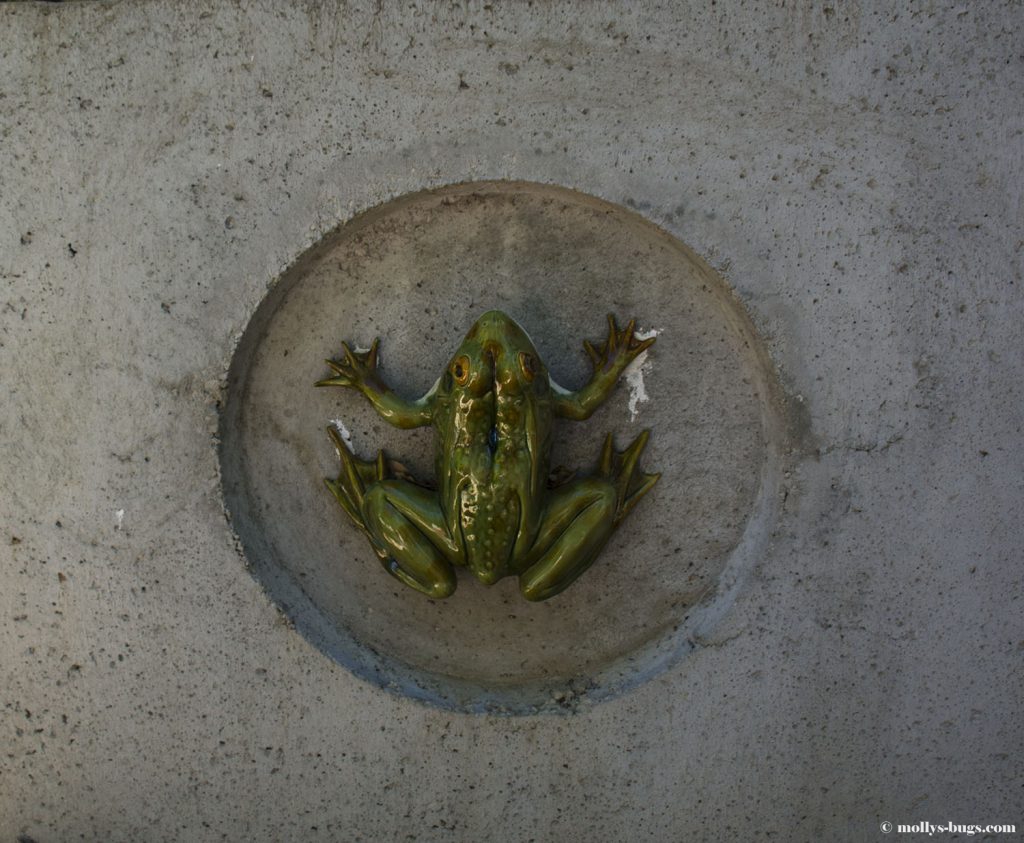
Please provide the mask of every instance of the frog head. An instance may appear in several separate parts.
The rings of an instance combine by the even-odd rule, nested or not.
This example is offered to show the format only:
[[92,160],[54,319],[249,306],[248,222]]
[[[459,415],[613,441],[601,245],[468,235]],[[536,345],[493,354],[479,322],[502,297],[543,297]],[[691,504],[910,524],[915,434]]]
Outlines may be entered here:
[[497,309],[485,313],[474,323],[449,363],[443,384],[453,396],[458,395],[464,398],[482,398],[491,394],[513,396],[541,392],[548,384],[547,372],[528,334],[508,315]]

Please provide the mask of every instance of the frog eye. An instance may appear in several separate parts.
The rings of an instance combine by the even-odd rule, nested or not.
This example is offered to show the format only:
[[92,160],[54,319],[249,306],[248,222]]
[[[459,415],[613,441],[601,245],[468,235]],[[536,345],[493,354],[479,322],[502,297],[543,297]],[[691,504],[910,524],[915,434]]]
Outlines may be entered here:
[[470,373],[470,363],[468,357],[461,355],[453,361],[450,371],[454,379],[460,386],[465,384],[468,381]]
[[532,381],[540,369],[539,363],[534,355],[527,352],[519,352],[519,360],[520,366],[527,381]]

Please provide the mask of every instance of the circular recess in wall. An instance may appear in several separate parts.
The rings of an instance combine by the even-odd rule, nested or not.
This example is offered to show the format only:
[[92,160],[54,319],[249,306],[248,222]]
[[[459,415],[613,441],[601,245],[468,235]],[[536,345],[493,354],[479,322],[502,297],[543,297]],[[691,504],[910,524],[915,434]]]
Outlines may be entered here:
[[[284,273],[254,314],[233,356],[221,419],[220,454],[225,505],[252,572],[297,630],[322,651],[366,680],[400,694],[458,710],[515,713],[568,710],[625,691],[679,660],[723,615],[766,540],[774,518],[786,443],[781,394],[768,356],[750,320],[724,280],[682,243],[632,211],[568,189],[521,182],[479,182],[408,195],[360,215],[325,237]],[[583,386],[591,369],[580,342],[602,340],[609,311],[658,335],[644,365],[587,422],[557,421],[551,464],[589,472],[597,463],[605,433],[612,430],[620,448],[648,427],[653,432],[642,461],[644,470],[662,472],[661,481],[624,521],[591,569],[559,596],[540,604],[524,601],[512,576],[486,588],[462,569],[454,596],[434,602],[386,575],[369,545],[323,485],[338,473],[338,461],[325,430],[329,424],[348,432],[355,454],[369,460],[381,449],[419,479],[433,477],[433,431],[392,429],[354,390],[313,388],[314,381],[329,375],[324,358],[338,355],[342,339],[363,347],[379,336],[382,374],[396,391],[411,398],[424,394],[439,376],[470,325],[488,309],[502,309],[526,328],[556,381],[569,388]]]

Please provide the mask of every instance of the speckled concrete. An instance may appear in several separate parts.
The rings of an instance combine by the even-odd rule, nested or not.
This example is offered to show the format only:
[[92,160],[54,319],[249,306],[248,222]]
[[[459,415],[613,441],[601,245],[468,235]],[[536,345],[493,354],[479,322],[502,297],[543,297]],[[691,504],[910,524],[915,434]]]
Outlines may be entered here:
[[[477,840],[882,839],[879,822],[1022,823],[1024,613],[1021,609],[1022,371],[1020,5],[939,5],[894,14],[889,4],[695,4],[691,10],[583,3],[371,8],[268,2],[0,5],[0,425],[4,470],[0,476],[0,835],[6,840]],[[215,436],[231,353],[269,287],[308,247],[352,215],[404,194],[460,181],[506,179],[562,185],[634,210],[694,249],[732,285],[796,406],[802,451],[786,480],[770,541],[727,614],[684,660],[626,694],[567,713],[506,717],[449,712],[383,691],[337,664],[288,623],[247,568],[224,516]]]

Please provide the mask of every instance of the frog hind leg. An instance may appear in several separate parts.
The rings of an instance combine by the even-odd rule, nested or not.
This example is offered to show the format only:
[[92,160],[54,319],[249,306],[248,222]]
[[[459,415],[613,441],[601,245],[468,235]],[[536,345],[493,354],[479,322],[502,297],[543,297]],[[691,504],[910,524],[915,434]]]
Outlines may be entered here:
[[519,576],[520,591],[528,601],[542,601],[554,596],[566,588],[590,567],[614,530],[615,489],[612,484],[601,478],[588,478],[567,484],[551,492],[546,506],[529,565]]
[[649,438],[649,432],[645,431],[623,452],[615,452],[611,435],[606,438],[598,470],[598,476],[569,484],[552,492],[536,542],[530,565],[520,574],[519,583],[522,594],[530,601],[540,601],[555,596],[567,587],[591,566],[615,529],[643,496],[650,490],[660,477],[637,471],[638,460]]
[[360,460],[352,454],[335,429],[328,428],[342,464],[338,479],[324,481],[346,513],[367,537],[386,571],[406,585],[435,599],[449,597],[456,589],[456,578],[450,561],[458,558],[458,552],[448,535],[435,492],[402,480],[387,478],[383,451],[372,462]]
[[454,593],[457,583],[453,563],[459,560],[458,551],[448,535],[440,504],[435,492],[400,479],[378,481],[368,488],[363,503],[363,511],[371,541],[388,572],[406,585],[434,599],[444,599]]

